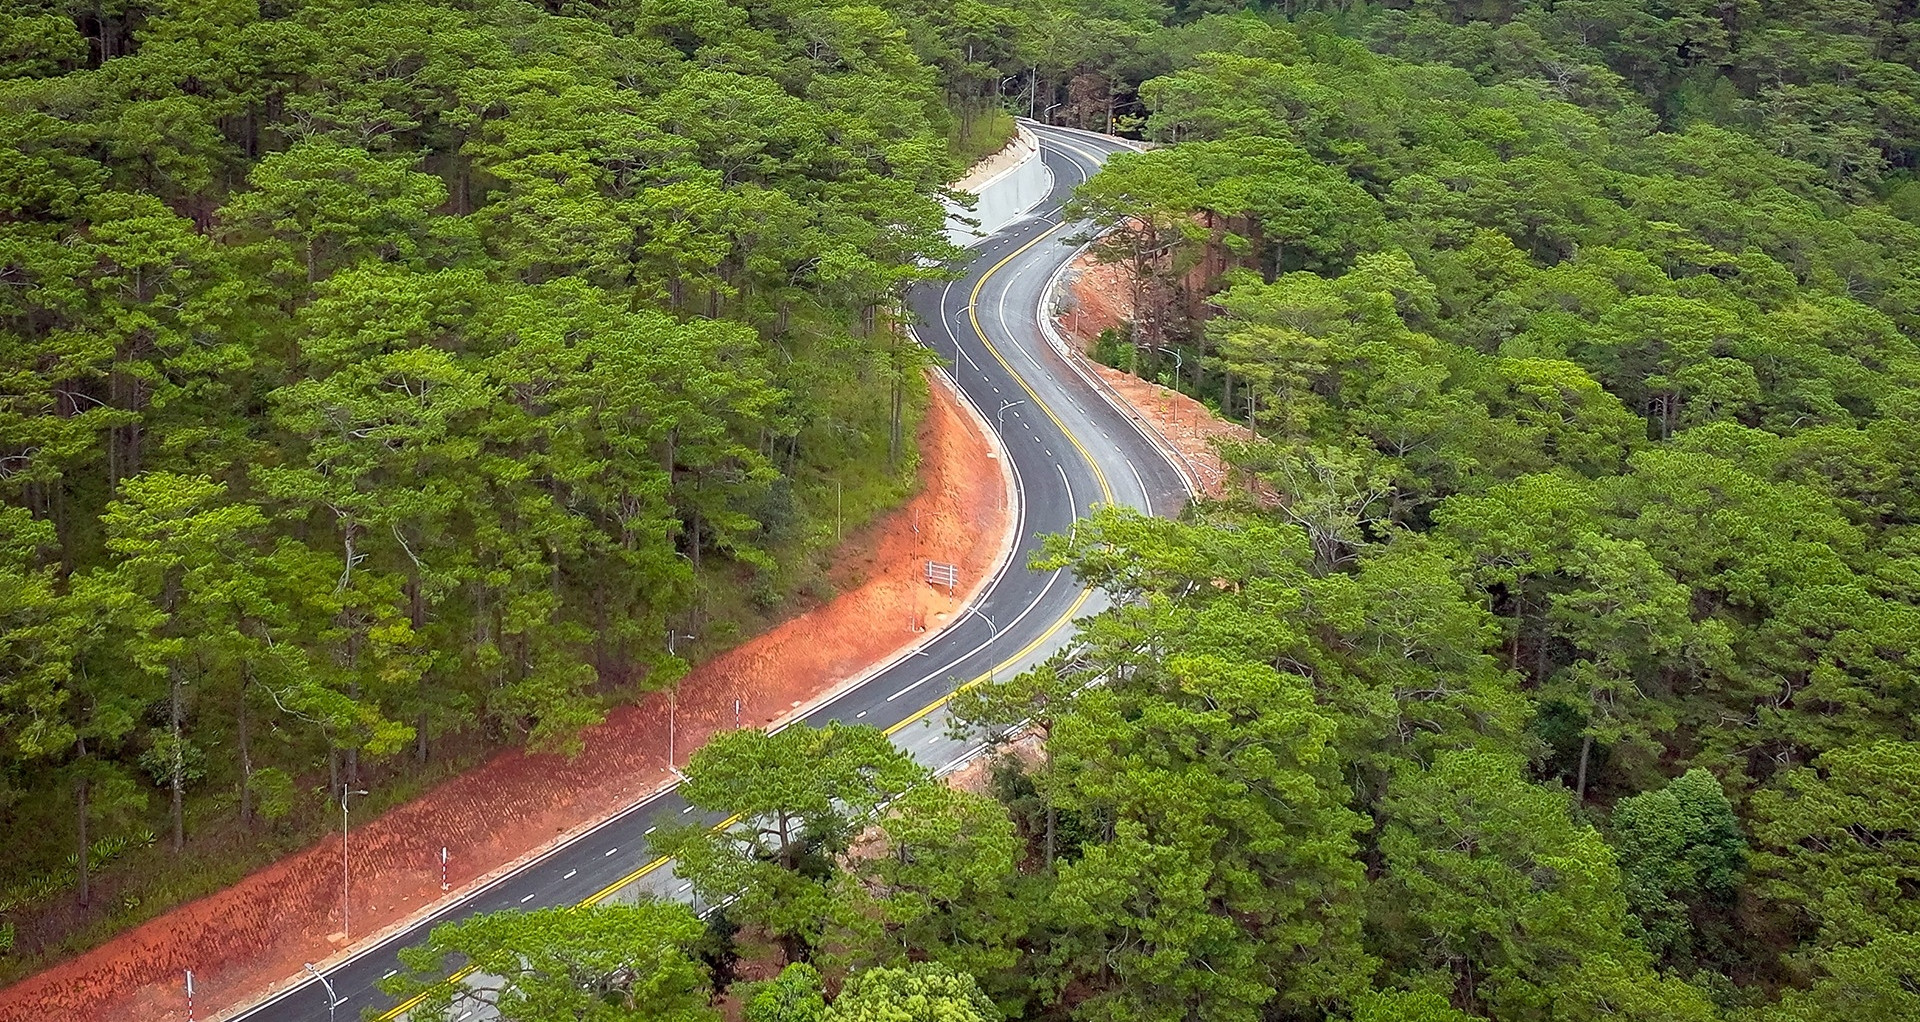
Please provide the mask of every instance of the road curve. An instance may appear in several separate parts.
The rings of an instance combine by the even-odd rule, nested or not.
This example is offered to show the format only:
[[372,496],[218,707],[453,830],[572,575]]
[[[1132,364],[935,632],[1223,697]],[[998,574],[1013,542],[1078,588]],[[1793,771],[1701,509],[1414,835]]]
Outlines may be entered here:
[[[812,725],[838,720],[881,726],[916,759],[938,770],[952,769],[979,751],[948,737],[943,706],[953,691],[972,680],[1023,670],[1043,660],[1070,640],[1073,620],[1102,608],[1102,597],[1079,588],[1066,572],[1037,573],[1025,567],[1044,534],[1062,532],[1100,503],[1124,504],[1159,514],[1176,513],[1190,496],[1182,476],[1124,414],[1111,406],[1041,335],[1039,303],[1048,281],[1074,253],[1073,228],[1061,222],[1061,209],[1074,188],[1123,145],[1095,134],[1028,124],[1041,141],[1041,156],[1054,181],[1052,191],[1033,212],[982,242],[960,280],[916,289],[910,296],[920,340],[950,361],[945,371],[1002,438],[1016,483],[1015,554],[958,623],[803,718]],[[405,1013],[376,984],[398,967],[397,950],[421,943],[433,925],[495,910],[634,900],[645,895],[690,899],[670,864],[648,851],[646,837],[658,823],[701,819],[671,788],[643,800],[593,829],[325,971],[335,1001],[319,981],[308,979],[232,1017],[249,1022],[329,1022],[329,1018],[358,1018],[370,1007],[384,1020]]]

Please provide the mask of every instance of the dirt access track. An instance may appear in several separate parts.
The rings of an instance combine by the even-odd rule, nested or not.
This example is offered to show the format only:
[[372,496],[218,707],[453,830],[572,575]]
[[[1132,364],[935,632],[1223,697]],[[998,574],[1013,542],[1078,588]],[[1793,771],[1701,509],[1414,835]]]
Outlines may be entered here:
[[[920,491],[906,505],[850,537],[836,557],[838,596],[699,666],[681,682],[677,715],[679,757],[734,723],[736,698],[744,726],[766,726],[838,691],[869,668],[928,638],[972,593],[951,597],[922,579],[927,559],[956,563],[962,577],[982,585],[1010,547],[1009,479],[981,421],[937,377],[920,433]],[[351,831],[352,922],[364,944],[630,806],[666,784],[667,699],[656,692],[635,705],[622,706],[585,736],[586,750],[575,759],[510,751]],[[267,867],[222,892],[174,909],[93,950],[0,991],[0,1022],[81,1022],[185,1019],[184,969],[195,972],[195,1017],[204,1021],[247,1006],[300,974],[301,964],[345,955],[340,942],[340,846],[337,836]],[[439,851],[450,849],[452,894],[440,891]],[[909,621],[921,621],[928,631],[908,631]]]

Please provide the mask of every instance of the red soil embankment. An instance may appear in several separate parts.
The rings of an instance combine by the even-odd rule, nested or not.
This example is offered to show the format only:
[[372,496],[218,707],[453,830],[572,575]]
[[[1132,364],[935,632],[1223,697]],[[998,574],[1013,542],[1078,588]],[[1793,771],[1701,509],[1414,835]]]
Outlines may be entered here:
[[[736,698],[744,726],[763,726],[833,692],[861,672],[927,637],[909,622],[935,628],[950,617],[1008,549],[1009,510],[1003,472],[976,420],[938,383],[919,434],[921,491],[904,506],[848,539],[836,560],[841,595],[696,668],[679,685],[676,747],[681,760],[716,730],[734,727]],[[443,844],[451,853],[450,878],[457,893],[622,810],[666,783],[667,700],[658,693],[618,709],[585,736],[586,750],[575,759],[510,751],[351,832],[352,926],[361,936],[404,925],[441,899],[439,853]],[[94,950],[0,991],[0,1022],[94,1022],[107,1019],[184,1020],[183,970],[194,970],[196,1016],[204,1020],[251,1003],[300,972],[300,964],[339,955],[340,847],[337,836],[260,871],[226,890],[175,909]],[[924,583],[924,562],[930,559],[958,564],[963,587],[957,599]]]
[[[1222,498],[1228,469],[1212,442],[1214,438],[1251,439],[1254,434],[1244,426],[1217,417],[1203,403],[1179,392],[1089,359],[1083,363],[1118,393],[1139,419],[1184,456],[1203,497]],[[1085,251],[1071,263],[1064,279],[1067,293],[1057,323],[1063,337],[1081,352],[1089,351],[1103,329],[1118,328],[1133,317],[1130,273],[1124,266],[1101,263]]]

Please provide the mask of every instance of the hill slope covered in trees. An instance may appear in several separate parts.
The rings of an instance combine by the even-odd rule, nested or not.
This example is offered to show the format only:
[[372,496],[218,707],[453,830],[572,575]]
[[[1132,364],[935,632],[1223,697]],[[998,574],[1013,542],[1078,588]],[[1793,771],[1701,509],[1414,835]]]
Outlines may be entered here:
[[[343,785],[372,787],[377,808],[504,741],[564,751],[608,703],[684,670],[664,636],[694,631],[709,651],[798,592],[819,592],[838,499],[856,522],[912,485],[910,438],[924,356],[897,331],[897,298],[947,251],[937,195],[1009,119],[953,85],[951,31],[937,6],[286,0],[138,0],[100,4],[29,0],[0,10],[0,435],[0,879],[0,969],[81,929],[118,926],[309,838]],[[102,898],[88,888],[92,868],[116,858]]]
[[[1201,396],[1260,435],[1228,452],[1245,495],[1164,522],[1112,511],[1053,542],[1047,559],[1119,598],[1047,669],[970,690],[955,708],[989,735],[1025,727],[1041,754],[1003,760],[987,796],[940,787],[867,728],[729,734],[695,755],[684,794],[698,806],[765,826],[661,833],[658,844],[708,902],[738,898],[705,924],[671,905],[500,914],[441,929],[389,986],[452,1018],[471,1007],[437,982],[452,954],[520,973],[498,996],[504,1018],[700,1019],[732,993],[753,1022],[901,1017],[1174,1020],[1893,1020],[1920,1016],[1920,681],[1911,653],[1920,628],[1920,350],[1915,39],[1911,3],[1286,5],[1281,11],[1089,2],[893,13],[963,111],[1028,73],[1018,104],[1076,124],[1137,132],[1161,147],[1115,160],[1078,198],[1136,281],[1136,323],[1104,353]],[[97,585],[126,621],[159,620],[140,568],[143,505],[96,496],[96,567],[20,544],[18,648],[143,649],[144,719],[122,758],[161,748],[169,651],[165,629],[63,632],[50,614],[75,584]],[[387,616],[323,606],[307,659],[403,656],[412,538],[386,549]],[[379,341],[334,294],[345,270],[288,315],[303,360]],[[665,274],[625,314],[660,308],[676,329],[707,330],[689,302],[729,316],[750,288]],[[502,180],[443,243],[498,261],[514,188]],[[807,33],[818,10],[741,7],[804,64],[836,51]],[[485,278],[489,292],[592,287],[593,265],[533,263]],[[275,544],[347,573],[318,502]],[[753,33],[721,18],[708,49],[686,49],[691,27],[657,31],[704,75]],[[255,500],[225,501],[284,524],[298,466],[267,465]],[[649,5],[578,5],[625,40]],[[227,434],[173,425],[181,450],[228,449]],[[725,550],[713,504],[674,518]],[[742,954],[787,966],[774,980],[734,983]],[[705,490],[753,476],[672,472],[666,482]],[[266,268],[299,286],[302,260],[286,240]],[[22,503],[19,529],[57,529],[54,508]],[[263,405],[272,423],[310,406],[284,396]],[[416,257],[399,243],[369,252],[381,265]],[[255,528],[244,509],[199,531]]]

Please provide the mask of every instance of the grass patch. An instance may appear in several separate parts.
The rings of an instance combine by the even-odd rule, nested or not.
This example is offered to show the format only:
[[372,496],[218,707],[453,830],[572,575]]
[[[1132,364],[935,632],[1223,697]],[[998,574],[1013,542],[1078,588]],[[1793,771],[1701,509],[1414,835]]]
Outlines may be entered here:
[[961,118],[956,117],[949,135],[949,147],[962,173],[983,159],[1001,150],[1014,138],[1017,128],[1014,116],[998,106],[975,113],[963,123]]

